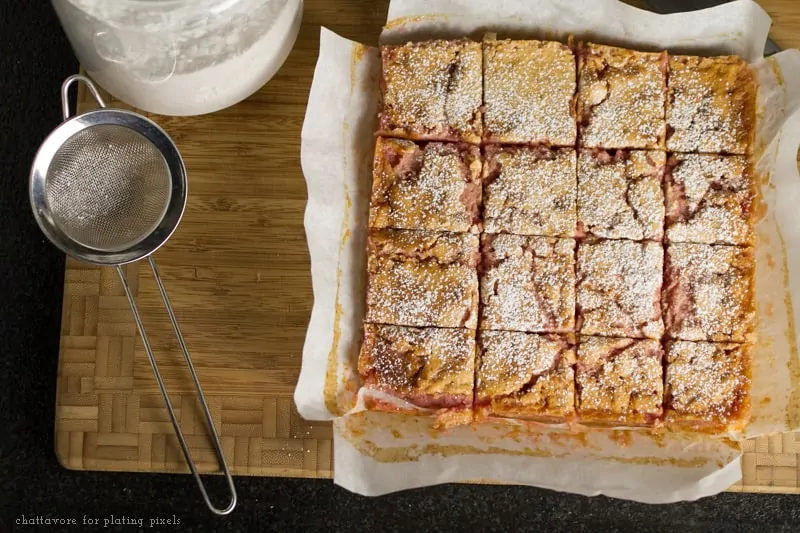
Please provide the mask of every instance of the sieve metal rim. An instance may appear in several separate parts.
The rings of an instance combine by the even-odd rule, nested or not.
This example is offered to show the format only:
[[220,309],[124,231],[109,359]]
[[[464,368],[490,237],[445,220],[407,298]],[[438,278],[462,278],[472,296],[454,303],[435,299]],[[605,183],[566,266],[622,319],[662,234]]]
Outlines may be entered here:
[[[166,132],[151,120],[135,112],[119,109],[102,108],[77,115],[64,121],[49,134],[35,155],[29,179],[29,196],[32,210],[38,225],[50,242],[67,255],[96,265],[117,265],[130,263],[147,257],[160,248],[176,230],[185,210],[187,199],[187,175],[184,161],[175,144]],[[163,156],[169,169],[171,182],[170,197],[163,217],[155,229],[143,239],[125,250],[109,252],[87,247],[67,236],[52,218],[46,193],[46,178],[50,165],[59,149],[73,136],[89,128],[107,125],[121,126],[145,137]]]

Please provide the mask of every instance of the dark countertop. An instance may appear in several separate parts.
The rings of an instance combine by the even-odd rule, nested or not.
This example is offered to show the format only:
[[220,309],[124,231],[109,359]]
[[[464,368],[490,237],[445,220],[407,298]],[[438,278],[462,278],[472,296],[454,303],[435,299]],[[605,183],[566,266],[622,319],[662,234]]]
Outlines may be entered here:
[[[0,440],[0,531],[94,531],[81,525],[84,516],[99,519],[99,531],[105,519],[144,518],[146,527],[149,518],[179,518],[180,526],[160,526],[162,531],[255,531],[275,530],[386,531],[418,529],[428,531],[463,530],[468,527],[476,531],[676,531],[800,531],[800,500],[799,496],[724,494],[693,503],[664,506],[649,506],[600,497],[588,498],[523,487],[447,485],[371,499],[352,495],[328,481],[268,478],[236,478],[241,503],[232,516],[221,519],[209,515],[190,476],[65,471],[56,461],[53,450],[54,401],[64,257],[43,239],[30,213],[27,197],[27,173],[38,143],[60,122],[59,83],[76,70],[77,64],[48,3],[26,0],[5,0],[0,18],[0,95],[0,158],[3,170],[0,180],[0,327],[0,426],[4,430]],[[78,526],[17,525],[23,517],[77,518]],[[137,526],[127,525],[103,530],[138,531]],[[211,486],[222,489],[221,479],[215,479]]]

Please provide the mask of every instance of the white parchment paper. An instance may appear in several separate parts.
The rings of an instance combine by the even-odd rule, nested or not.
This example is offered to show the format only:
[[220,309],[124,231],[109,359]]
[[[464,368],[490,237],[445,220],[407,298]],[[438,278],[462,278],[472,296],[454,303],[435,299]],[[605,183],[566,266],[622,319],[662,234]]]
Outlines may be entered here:
[[797,348],[797,325],[791,302],[800,302],[800,180],[795,159],[800,138],[800,115],[789,120],[800,105],[800,51],[790,50],[764,60],[761,56],[771,20],[755,2],[743,0],[700,12],[664,16],[642,11],[613,0],[495,0],[490,11],[483,0],[393,0],[380,42],[387,43],[442,37],[480,36],[491,31],[503,37],[566,39],[569,34],[580,39],[641,49],[705,55],[736,54],[751,62],[759,79],[759,121],[757,134],[760,202],[756,252],[756,289],[760,340],[754,351],[752,421],[744,434],[720,439],[677,434],[654,435],[645,430],[601,430],[579,433],[560,428],[509,422],[442,430],[434,428],[431,418],[410,414],[373,413],[362,409],[364,397],[356,370],[364,310],[365,242],[380,63],[377,50],[342,38],[322,28],[319,56],[302,133],[302,164],[309,191],[305,222],[311,258],[314,304],[303,353],[303,365],[294,398],[301,416],[314,420],[334,420],[334,482],[367,496],[444,482],[490,480],[495,482],[520,483],[589,495],[600,494],[652,503],[694,499],[722,491],[740,478],[740,438],[800,429],[800,361]]

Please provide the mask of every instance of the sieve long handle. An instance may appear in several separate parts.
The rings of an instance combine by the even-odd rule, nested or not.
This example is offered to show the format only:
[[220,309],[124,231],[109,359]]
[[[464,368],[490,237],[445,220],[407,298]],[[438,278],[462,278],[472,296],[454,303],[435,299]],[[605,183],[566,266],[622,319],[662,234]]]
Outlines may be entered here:
[[211,502],[203,482],[192,458],[187,444],[178,422],[157,364],[135,301],[122,266],[116,267],[129,302],[155,377],[165,403],[170,418],[184,455],[191,471],[197,483],[206,504],[212,512],[218,515],[228,515],[235,507],[238,499],[233,480],[224,455],[219,437],[214,424],[182,334],[154,260],[150,255],[148,261],[159,289],[161,296],[180,346],[195,387],[196,392],[204,413],[208,429],[212,438],[212,442],[230,490],[231,498],[227,507],[223,509],[216,508]]

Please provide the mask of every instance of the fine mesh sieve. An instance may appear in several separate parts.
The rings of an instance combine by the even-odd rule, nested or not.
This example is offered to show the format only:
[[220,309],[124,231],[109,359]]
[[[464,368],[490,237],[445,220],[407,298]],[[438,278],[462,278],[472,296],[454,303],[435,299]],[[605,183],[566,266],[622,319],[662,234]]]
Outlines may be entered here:
[[157,228],[167,209],[171,193],[171,174],[166,161],[160,151],[143,136],[126,127],[110,124],[101,124],[88,127],[69,138],[55,154],[49,166],[45,182],[46,200],[54,221],[69,238],[87,247],[102,251],[122,251],[141,241]]
[[[233,510],[237,502],[237,495],[216,429],[176,318],[152,255],[173,233],[182,217],[186,202],[186,172],[181,155],[168,135],[152,121],[138,114],[118,109],[108,109],[93,84],[85,76],[75,75],[67,79],[62,86],[63,123],[48,136],[37,153],[31,171],[29,189],[32,209],[38,224],[49,240],[65,253],[77,259],[100,265],[115,266],[120,277],[150,363],[184,455],[208,507],[216,514],[225,515]],[[231,493],[230,503],[223,509],[216,508],[211,502],[185,440],[161,376],[134,298],[122,265],[145,258],[150,266],[194,384],[206,421],[210,436]],[[70,117],[68,102],[69,86],[78,81],[85,83],[101,109]]]

